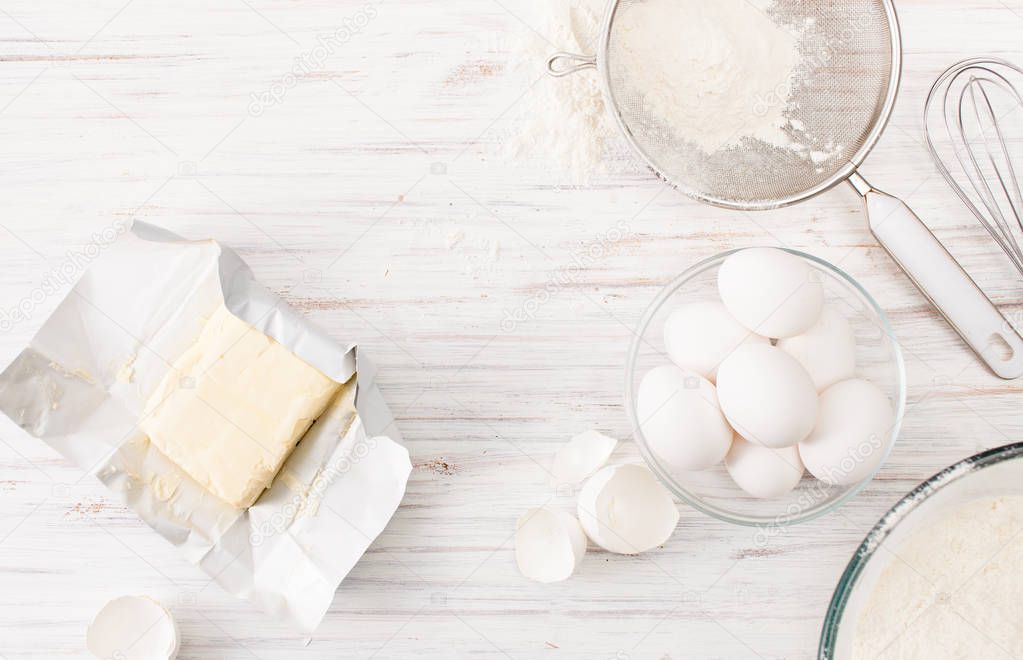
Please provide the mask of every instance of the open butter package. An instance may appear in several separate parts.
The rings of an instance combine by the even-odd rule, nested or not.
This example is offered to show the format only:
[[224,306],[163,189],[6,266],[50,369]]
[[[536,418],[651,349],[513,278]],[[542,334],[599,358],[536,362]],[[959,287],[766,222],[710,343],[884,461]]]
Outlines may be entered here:
[[252,272],[237,254],[213,241],[188,241],[151,225],[137,223],[96,259],[28,346],[0,376],[0,409],[20,426],[96,476],[144,520],[226,590],[307,633],[315,629],[331,604],[337,587],[388,522],[401,502],[411,469],[409,456],[374,380],[374,369],[354,344],[340,346],[254,280]]

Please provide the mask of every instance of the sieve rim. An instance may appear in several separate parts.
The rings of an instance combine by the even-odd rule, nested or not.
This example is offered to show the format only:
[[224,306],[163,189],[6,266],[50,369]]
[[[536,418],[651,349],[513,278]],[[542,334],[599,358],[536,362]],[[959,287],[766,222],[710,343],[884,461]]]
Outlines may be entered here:
[[780,198],[742,202],[714,196],[687,185],[663,171],[637,141],[623,118],[612,89],[608,64],[612,25],[622,0],[609,0],[603,21],[597,52],[596,64],[600,78],[602,91],[608,110],[633,153],[640,157],[657,177],[668,185],[696,201],[720,208],[742,211],[772,210],[791,206],[825,193],[853,176],[877,144],[890,122],[899,94],[903,69],[903,43],[900,20],[893,0],[882,0],[889,28],[891,53],[891,69],[884,103],[862,145],[848,161],[833,174],[822,182],[801,192]]

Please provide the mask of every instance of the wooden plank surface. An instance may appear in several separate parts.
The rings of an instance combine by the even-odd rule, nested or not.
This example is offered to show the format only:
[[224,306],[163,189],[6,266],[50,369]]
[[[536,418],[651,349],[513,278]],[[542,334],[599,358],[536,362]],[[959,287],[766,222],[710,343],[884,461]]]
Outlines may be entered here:
[[[990,376],[871,240],[856,195],[844,187],[789,210],[751,215],[706,208],[675,194],[639,169],[578,187],[498,158],[498,142],[516,128],[509,116],[525,89],[510,74],[509,45],[522,31],[526,0],[334,0],[102,0],[87,3],[8,0],[0,6],[0,310],[28,305],[31,317],[0,332],[0,361],[13,358],[67,289],[75,258],[115,218],[137,217],[195,238],[214,237],[239,250],[264,282],[341,340],[358,341],[380,365],[381,388],[397,417],[416,464],[403,507],[341,588],[317,635],[308,643],[221,591],[87,475],[4,420],[0,424],[0,658],[84,657],[84,627],[103,601],[123,593],[148,593],[170,605],[182,624],[184,658],[546,657],[555,658],[803,658],[812,657],[833,585],[858,541],[882,513],[914,484],[956,459],[1021,437],[1020,386]],[[783,243],[834,261],[860,280],[886,308],[907,351],[910,403],[902,439],[875,484],[839,512],[758,543],[753,530],[729,526],[684,508],[678,532],[665,548],[635,559],[592,551],[577,577],[555,587],[528,583],[516,573],[510,539],[516,515],[544,502],[571,508],[573,499],[550,491],[543,468],[564,439],[592,427],[624,439],[630,433],[622,401],[625,353],[638,319],[660,286],[693,262],[732,247]],[[1019,278],[938,177],[922,144],[921,104],[935,75],[961,57],[989,52],[1023,61],[1023,2],[1016,0],[899,0],[907,48],[904,87],[891,127],[863,169],[866,176],[913,205],[989,293],[1013,315],[1022,299]],[[513,329],[502,321],[547,287],[558,271],[619,222],[626,236]],[[285,76],[322,36],[361,16],[374,14],[324,63],[289,87]],[[287,87],[279,101],[253,106],[274,85]]]

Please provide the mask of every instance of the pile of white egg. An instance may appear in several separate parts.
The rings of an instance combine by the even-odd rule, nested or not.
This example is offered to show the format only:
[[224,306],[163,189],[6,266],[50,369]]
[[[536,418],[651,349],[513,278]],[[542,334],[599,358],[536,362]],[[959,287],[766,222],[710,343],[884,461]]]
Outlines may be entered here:
[[776,498],[796,488],[806,471],[826,484],[841,486],[855,484],[872,474],[887,453],[896,416],[888,397],[876,385],[857,377],[857,351],[853,327],[840,310],[825,305],[824,287],[815,269],[799,256],[774,248],[755,248],[738,252],[725,259],[718,273],[719,301],[689,303],[673,311],[664,326],[665,348],[671,363],[646,372],[637,392],[637,413],[644,438],[663,463],[675,473],[708,470],[723,461],[734,482],[744,491],[755,498]]

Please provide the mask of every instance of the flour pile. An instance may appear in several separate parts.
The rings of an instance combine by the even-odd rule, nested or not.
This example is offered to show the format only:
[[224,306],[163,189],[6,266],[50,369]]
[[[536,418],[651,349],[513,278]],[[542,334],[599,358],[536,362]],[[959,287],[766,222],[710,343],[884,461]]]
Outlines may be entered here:
[[933,524],[922,525],[892,556],[882,550],[877,559],[889,558],[891,564],[882,572],[857,623],[853,652],[853,659],[895,659],[996,658],[1023,657],[1023,535],[1023,496],[977,499]]
[[516,130],[504,146],[506,156],[513,161],[532,164],[548,172],[556,183],[583,184],[598,174],[625,169],[627,161],[626,150],[606,109],[597,72],[591,70],[560,78],[546,76],[545,63],[553,53],[561,51],[589,55],[595,52],[606,2],[602,0],[532,0],[531,11],[523,12],[523,20],[531,27],[523,29],[523,37],[513,50],[516,71],[528,89],[515,110]]
[[788,146],[785,111],[800,58],[798,37],[768,16],[774,0],[646,0],[625,5],[615,26],[613,57],[621,58],[614,68],[624,72],[629,91],[641,100],[644,112],[660,122],[678,137],[710,153],[738,144],[745,138],[754,138],[776,146]]

